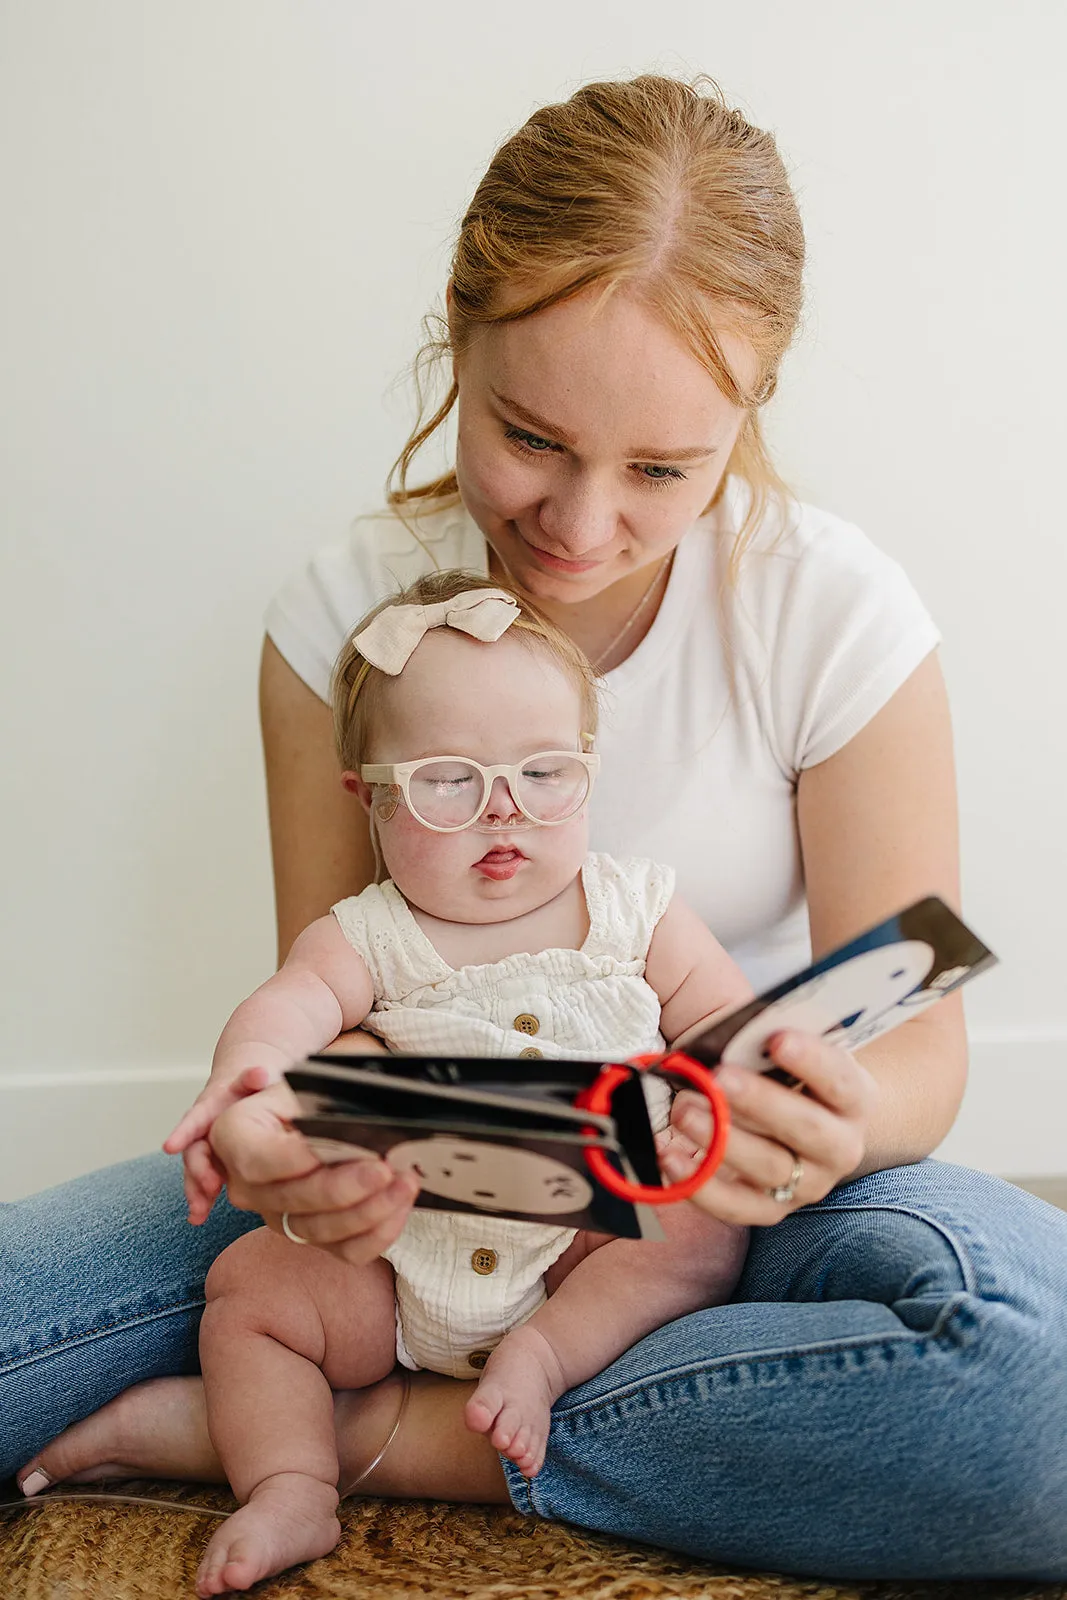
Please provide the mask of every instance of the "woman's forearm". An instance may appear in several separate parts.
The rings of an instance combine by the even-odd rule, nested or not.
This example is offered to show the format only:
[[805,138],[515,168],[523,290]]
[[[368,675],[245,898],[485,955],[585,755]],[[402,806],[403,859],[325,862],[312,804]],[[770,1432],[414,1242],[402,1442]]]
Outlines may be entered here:
[[921,1160],[933,1152],[951,1129],[959,1109],[967,1076],[967,1047],[960,996],[952,996],[939,1003],[935,1010],[915,1018],[855,1052],[857,1061],[870,1073],[878,1088],[877,1104],[869,1122],[865,1153],[860,1164],[844,1181],[850,1181],[868,1173]]

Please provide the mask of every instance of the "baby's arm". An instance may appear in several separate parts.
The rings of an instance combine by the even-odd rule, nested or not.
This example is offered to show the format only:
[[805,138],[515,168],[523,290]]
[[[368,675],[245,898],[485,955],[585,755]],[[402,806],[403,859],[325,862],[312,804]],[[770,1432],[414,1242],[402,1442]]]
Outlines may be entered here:
[[738,966],[693,910],[675,894],[654,930],[646,960],[645,978],[661,1001],[661,1031],[670,1046],[685,1040],[684,1035],[709,1025],[753,998],[754,991]]
[[366,964],[346,940],[334,917],[328,914],[308,927],[295,941],[283,966],[234,1011],[218,1040],[207,1085],[164,1143],[167,1153],[185,1152],[186,1190],[192,1221],[203,1221],[222,1185],[205,1138],[216,1117],[237,1099],[277,1081],[292,1063],[327,1046],[341,1031],[354,1027],[365,1018],[373,1005],[373,988]]
[[624,1240],[583,1232],[545,1277],[550,1299],[524,1324],[507,1335],[493,1353],[467,1409],[467,1423],[474,1431],[487,1432],[494,1447],[508,1455],[529,1478],[537,1474],[543,1462],[551,1405],[562,1393],[597,1374],[641,1338],[678,1317],[729,1300],[744,1263],[748,1230],[725,1224],[685,1203],[661,1208],[660,1217],[668,1238],[663,1242]]

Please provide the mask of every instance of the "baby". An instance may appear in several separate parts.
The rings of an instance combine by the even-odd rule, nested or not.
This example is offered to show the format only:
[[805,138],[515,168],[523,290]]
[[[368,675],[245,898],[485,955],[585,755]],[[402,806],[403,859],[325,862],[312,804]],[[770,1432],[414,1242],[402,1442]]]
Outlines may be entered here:
[[[334,675],[335,718],[346,789],[360,799],[389,878],[344,901],[302,933],[281,969],[235,1011],[218,1042],[208,1086],[166,1145],[187,1150],[263,1067],[274,1081],[296,1058],[322,1050],[342,1031],[362,1024],[398,1052],[620,1059],[657,1048],[752,996],[742,973],[695,915],[673,893],[673,871],[644,860],[617,860],[588,852],[587,803],[595,778],[596,679],[575,644],[521,599],[469,573],[428,576],[366,618],[345,647]],[[196,1580],[200,1596],[221,1594],[328,1551],[337,1540],[338,1469],[330,1390],[372,1385],[400,1364],[478,1380],[465,1419],[530,1477],[542,1466],[552,1403],[661,1324],[729,1298],[742,1266],[745,1235],[683,1204],[662,1208],[666,1242],[641,1242],[503,1218],[415,1209],[383,1257],[361,1268],[300,1244],[300,1218],[286,1218],[287,1240],[261,1228],[228,1247],[209,1273],[200,1346],[213,1443],[242,1506],[212,1538]]]

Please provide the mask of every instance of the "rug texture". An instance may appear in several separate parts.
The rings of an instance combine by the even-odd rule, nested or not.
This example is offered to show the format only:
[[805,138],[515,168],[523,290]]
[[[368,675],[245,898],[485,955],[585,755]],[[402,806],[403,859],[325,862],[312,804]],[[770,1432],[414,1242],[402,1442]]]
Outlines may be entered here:
[[[518,1515],[510,1509],[356,1499],[342,1507],[343,1537],[332,1555],[265,1582],[249,1592],[258,1600],[465,1600],[715,1600],[1067,1600],[1067,1586],[1018,1583],[835,1583],[771,1574],[730,1572],[657,1550]],[[4,1600],[172,1600],[193,1595],[193,1574],[218,1519],[169,1508],[105,1503],[85,1498],[0,1515],[0,1597]],[[139,1494],[225,1511],[237,1504],[226,1492],[199,1486],[140,1484],[121,1486]]]

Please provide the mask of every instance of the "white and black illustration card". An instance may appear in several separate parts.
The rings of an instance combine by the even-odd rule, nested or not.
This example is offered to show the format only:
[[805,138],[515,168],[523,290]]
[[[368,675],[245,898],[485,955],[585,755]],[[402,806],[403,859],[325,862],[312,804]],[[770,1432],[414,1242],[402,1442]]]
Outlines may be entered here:
[[911,905],[760,996],[697,1037],[682,1043],[684,1052],[708,1067],[728,1063],[768,1071],[767,1042],[775,1033],[790,1027],[817,1034],[855,1050],[933,1005],[997,962],[994,954],[940,898],[930,896]]
[[[577,1109],[575,1100],[612,1061],[466,1057],[351,1056],[325,1053],[293,1068],[285,1075],[301,1105],[294,1125],[312,1139],[323,1159],[352,1159],[362,1149],[417,1172],[423,1185],[417,1204],[432,1209],[485,1213],[640,1238],[663,1238],[654,1205],[634,1205],[607,1192],[589,1172],[584,1150],[597,1144],[625,1179],[661,1188],[648,1110],[637,1072],[613,1094],[610,1117]],[[804,1029],[855,1050],[926,1009],[996,962],[994,955],[940,899],[929,896],[877,925],[679,1046],[689,1057],[712,1069],[726,1061],[793,1081],[768,1062],[767,1042],[784,1028]]]

